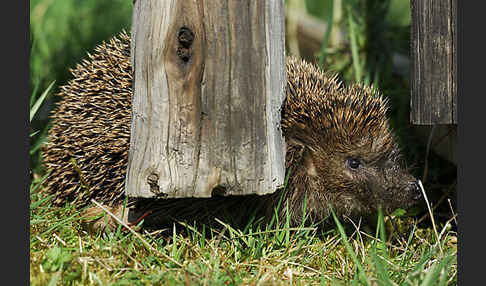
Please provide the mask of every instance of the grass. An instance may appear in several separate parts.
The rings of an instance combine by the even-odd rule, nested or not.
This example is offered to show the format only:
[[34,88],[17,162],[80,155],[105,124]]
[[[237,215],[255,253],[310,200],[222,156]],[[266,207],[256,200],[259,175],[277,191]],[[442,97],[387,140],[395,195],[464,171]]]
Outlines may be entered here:
[[[30,116],[32,127],[30,138],[31,142],[30,231],[30,280],[32,285],[287,285],[457,285],[457,236],[452,205],[448,210],[448,219],[433,219],[438,210],[436,204],[421,216],[408,216],[398,213],[392,219],[379,214],[376,230],[357,222],[353,223],[330,218],[336,224],[336,228],[324,231],[311,226],[294,229],[269,227],[264,228],[251,224],[241,231],[221,222],[221,229],[187,226],[183,234],[172,229],[162,229],[155,232],[141,231],[140,237],[119,227],[116,231],[95,235],[86,233],[82,227],[79,210],[68,204],[63,207],[52,207],[49,196],[42,193],[41,183],[48,177],[42,169],[40,147],[45,141],[48,122],[43,117],[43,109],[49,109],[49,96],[69,78],[68,69],[81,60],[96,44],[129,27],[132,0],[95,1],[33,0],[31,4],[31,85]],[[325,66],[341,73],[345,82],[361,81],[379,86],[381,91],[391,98],[393,128],[397,131],[408,161],[415,162],[423,157],[424,147],[410,147],[406,124],[409,86],[406,79],[391,76],[390,61],[392,52],[408,53],[410,14],[406,13],[409,2],[403,0],[375,1],[342,0],[343,20],[340,24],[347,30],[350,44],[344,47],[328,49],[328,32],[322,45],[320,59]],[[326,21],[333,17],[328,12],[334,1],[306,0],[306,7],[312,14]],[[430,182],[443,182],[443,177],[451,177],[438,158],[430,158]],[[422,169],[418,168],[415,174],[422,174]],[[438,201],[429,197],[431,203]]]
[[457,254],[456,233],[450,229],[450,223],[441,226],[439,240],[432,228],[420,228],[412,218],[401,217],[395,219],[401,229],[400,234],[394,232],[387,238],[385,229],[390,229],[390,222],[381,216],[375,233],[363,230],[359,224],[345,231],[343,225],[334,217],[338,227],[325,232],[314,227],[303,227],[291,230],[287,227],[262,229],[252,224],[243,230],[235,229],[221,222],[222,229],[195,228],[187,225],[184,235],[168,228],[154,232],[142,231],[140,238],[129,232],[120,230],[105,234],[88,234],[82,228],[79,213],[75,208],[68,204],[61,208],[51,206],[49,199],[39,192],[39,185],[44,178],[37,178],[32,182],[30,211],[31,223],[31,268],[30,277],[32,285],[203,285],[405,285],[456,285]]

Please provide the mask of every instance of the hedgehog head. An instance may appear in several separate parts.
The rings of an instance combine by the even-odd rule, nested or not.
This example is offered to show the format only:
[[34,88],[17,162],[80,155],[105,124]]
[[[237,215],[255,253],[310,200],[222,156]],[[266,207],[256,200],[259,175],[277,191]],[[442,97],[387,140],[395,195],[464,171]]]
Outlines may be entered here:
[[328,216],[331,206],[339,215],[354,218],[375,213],[380,206],[387,214],[397,208],[407,208],[421,198],[416,179],[405,170],[396,141],[390,128],[387,116],[388,101],[372,88],[356,85],[345,87],[337,80],[336,76],[329,76],[310,64],[290,58],[287,63],[288,87],[287,96],[282,115],[282,127],[286,138],[287,146],[286,164],[291,174],[287,199],[293,208],[292,213],[295,221],[300,221],[302,212],[297,209],[305,207],[307,214],[318,220]]

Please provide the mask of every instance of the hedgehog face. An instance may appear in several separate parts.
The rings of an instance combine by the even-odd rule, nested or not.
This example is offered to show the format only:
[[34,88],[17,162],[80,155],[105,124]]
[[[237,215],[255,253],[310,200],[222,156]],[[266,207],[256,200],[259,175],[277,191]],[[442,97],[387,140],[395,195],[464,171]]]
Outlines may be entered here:
[[398,148],[394,144],[382,145],[384,138],[373,139],[365,139],[357,145],[348,145],[347,150],[330,150],[328,146],[310,148],[304,159],[303,170],[309,181],[316,180],[309,186],[315,186],[308,190],[314,192],[317,199],[322,198],[323,203],[329,203],[339,214],[354,218],[374,213],[381,207],[385,213],[390,213],[397,208],[408,208],[418,201],[421,197],[416,179],[407,172],[403,167]]
[[422,198],[416,179],[404,169],[399,151],[395,144],[383,145],[383,138],[371,139],[366,138],[357,144],[347,145],[346,149],[339,149],[329,148],[333,143],[322,139],[319,144],[303,144],[290,139],[287,154],[294,157],[294,163],[290,168],[291,176],[288,186],[291,191],[287,198],[292,207],[293,219],[299,224],[301,219],[302,208],[306,207],[306,213],[310,216],[312,221],[319,221],[329,216],[331,207],[340,216],[355,219],[364,216],[375,214],[380,206],[386,215],[398,208],[408,208]]

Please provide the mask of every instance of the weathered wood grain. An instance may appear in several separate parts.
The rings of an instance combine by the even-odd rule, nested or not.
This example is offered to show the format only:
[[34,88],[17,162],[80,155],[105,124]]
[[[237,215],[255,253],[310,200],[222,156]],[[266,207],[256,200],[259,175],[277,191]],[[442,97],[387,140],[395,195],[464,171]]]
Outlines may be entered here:
[[457,124],[457,110],[456,106],[457,98],[456,71],[456,0],[431,0],[427,1],[411,0],[412,18],[412,53],[411,108],[411,123],[416,124]]
[[135,2],[132,26],[132,65],[134,69],[134,93],[132,101],[132,117],[130,149],[125,191],[129,197],[210,197],[216,190],[223,195],[262,194],[274,192],[284,182],[284,167],[285,145],[280,128],[280,110],[285,94],[284,15],[284,4],[282,0],[253,1],[224,0],[212,1],[168,1],[147,0]]

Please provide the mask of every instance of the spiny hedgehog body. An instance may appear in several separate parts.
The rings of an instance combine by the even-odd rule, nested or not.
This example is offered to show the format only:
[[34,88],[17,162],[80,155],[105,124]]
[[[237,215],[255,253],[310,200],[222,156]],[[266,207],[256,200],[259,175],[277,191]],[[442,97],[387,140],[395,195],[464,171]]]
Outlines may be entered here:
[[[335,77],[324,73],[311,64],[289,57],[287,61],[287,94],[282,110],[282,130],[287,144],[286,167],[290,174],[287,188],[265,196],[256,195],[228,197],[145,200],[135,200],[132,205],[137,214],[150,213],[145,219],[145,223],[157,225],[166,223],[173,219],[192,220],[214,220],[214,216],[224,214],[226,210],[241,223],[247,221],[250,210],[267,217],[272,216],[276,205],[281,205],[279,215],[284,216],[284,210],[289,209],[291,226],[302,223],[304,207],[310,222],[319,221],[330,215],[330,205],[338,215],[354,218],[374,213],[380,205],[387,213],[399,207],[407,208],[421,198],[416,180],[402,168],[399,150],[392,135],[386,115],[388,102],[371,88],[354,85],[345,88]],[[74,78],[59,91],[62,97],[53,114],[54,123],[49,132],[47,145],[44,149],[44,163],[50,174],[46,187],[47,192],[55,194],[54,203],[59,204],[75,200],[81,206],[88,204],[92,198],[115,209],[119,209],[124,200],[124,181],[128,156],[131,116],[132,71],[130,64],[130,38],[124,33],[97,47],[94,53],[72,71]]]

